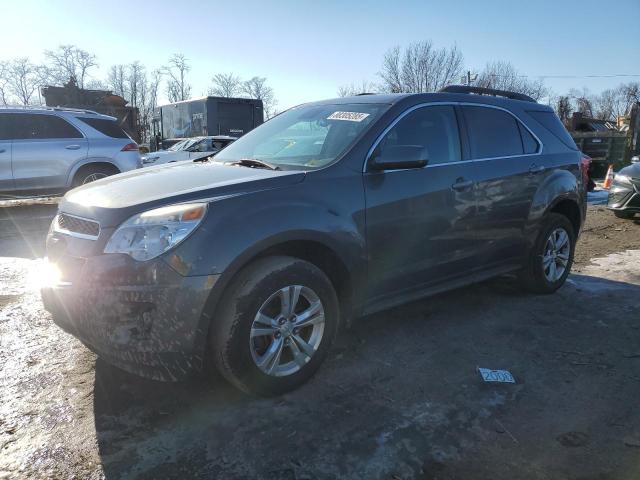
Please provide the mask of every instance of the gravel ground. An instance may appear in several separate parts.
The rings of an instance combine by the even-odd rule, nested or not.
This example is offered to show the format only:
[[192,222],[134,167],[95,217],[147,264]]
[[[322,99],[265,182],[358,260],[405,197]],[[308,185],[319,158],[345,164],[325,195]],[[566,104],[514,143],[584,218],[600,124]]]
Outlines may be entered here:
[[[640,303],[640,222],[620,221],[602,207],[590,207],[588,221],[578,247],[575,269],[567,284],[552,296],[521,295],[506,278],[466,288],[362,319],[340,337],[327,362],[312,381],[297,391],[275,399],[249,399],[219,379],[201,379],[175,384],[147,381],[110,367],[56,327],[42,307],[37,289],[43,232],[24,232],[29,241],[0,233],[0,478],[119,478],[412,479],[639,479],[640,437]],[[486,384],[479,377],[477,367],[510,369],[517,384]]]

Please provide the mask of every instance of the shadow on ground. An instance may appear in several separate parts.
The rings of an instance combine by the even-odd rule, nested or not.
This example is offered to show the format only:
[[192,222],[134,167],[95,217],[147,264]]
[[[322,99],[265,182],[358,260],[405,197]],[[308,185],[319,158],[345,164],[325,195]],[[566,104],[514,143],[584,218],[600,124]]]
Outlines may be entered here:
[[[219,378],[174,384],[143,380],[98,361],[95,369],[94,416],[100,457],[106,478],[266,478],[270,479],[379,478],[521,478],[639,478],[640,412],[636,407],[640,391],[640,304],[640,286],[575,274],[569,283],[553,296],[521,295],[507,278],[463,289],[366,318],[342,334],[325,365],[310,383],[288,395],[271,399],[247,398]],[[508,368],[518,380],[516,385],[482,383],[476,367]]]

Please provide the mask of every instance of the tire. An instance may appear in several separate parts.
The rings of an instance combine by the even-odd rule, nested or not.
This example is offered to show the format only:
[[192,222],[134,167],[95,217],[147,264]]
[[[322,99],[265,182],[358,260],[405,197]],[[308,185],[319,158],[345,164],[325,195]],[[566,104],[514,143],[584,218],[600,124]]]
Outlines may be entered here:
[[[338,330],[340,313],[336,293],[329,278],[315,265],[297,258],[281,256],[273,256],[257,260],[243,269],[230,284],[214,317],[209,336],[209,346],[214,365],[227,380],[246,393],[262,396],[278,395],[295,389],[307,381],[317,370],[326,357]],[[297,290],[299,299],[293,310],[293,315],[285,318],[287,309],[282,299],[294,295]],[[296,329],[296,325],[304,325],[310,318],[314,323]],[[295,317],[295,312],[301,317],[297,320],[288,320]],[[308,320],[301,319],[308,314]],[[271,352],[281,351],[271,356]]]
[[614,214],[617,218],[629,220],[634,218],[635,214],[634,212],[622,211],[614,211]]
[[81,167],[74,177],[73,186],[74,188],[91,182],[109,176],[119,173],[115,167],[104,165],[86,165],[88,166]]
[[[534,293],[543,294],[549,294],[554,292],[563,285],[570,272],[574,256],[576,239],[573,225],[566,216],[556,213],[549,213],[544,220],[543,226],[527,259],[527,264],[521,271],[519,276],[520,282],[524,290]],[[556,234],[563,231],[567,236],[568,253],[564,245],[554,254],[553,244],[550,244],[552,232],[559,245],[563,236]],[[545,263],[549,266],[544,266],[545,258],[552,260]]]

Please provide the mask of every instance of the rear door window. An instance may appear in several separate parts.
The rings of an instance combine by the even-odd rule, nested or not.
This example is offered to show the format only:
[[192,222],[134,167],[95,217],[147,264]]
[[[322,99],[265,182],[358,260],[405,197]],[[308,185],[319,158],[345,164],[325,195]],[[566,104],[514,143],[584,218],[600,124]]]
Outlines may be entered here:
[[77,119],[90,126],[101,133],[112,138],[130,139],[128,135],[115,121],[111,120],[98,118],[80,117],[76,117]]
[[479,159],[523,155],[524,149],[517,121],[510,113],[494,108],[478,106],[464,106],[463,110],[468,133],[472,159]]
[[458,126],[454,108],[450,106],[429,106],[417,109],[403,117],[385,136],[380,143],[381,153],[386,148],[407,145],[423,147],[423,158],[427,159],[430,165],[455,162],[461,160],[461,152]]
[[17,140],[34,139],[62,139],[83,138],[83,135],[73,126],[63,119],[55,115],[23,113],[12,114],[12,122],[11,120],[13,138]]

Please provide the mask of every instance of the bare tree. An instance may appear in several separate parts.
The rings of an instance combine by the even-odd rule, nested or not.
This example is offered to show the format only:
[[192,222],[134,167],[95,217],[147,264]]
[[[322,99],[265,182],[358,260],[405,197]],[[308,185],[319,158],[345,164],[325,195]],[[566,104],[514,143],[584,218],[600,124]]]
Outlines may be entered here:
[[7,106],[9,102],[8,82],[9,74],[9,63],[5,61],[0,61],[0,104]]
[[8,65],[7,78],[7,86],[8,90],[17,100],[20,105],[30,105],[36,103],[34,96],[38,91],[42,83],[42,73],[39,67],[31,63],[27,57],[13,59]]
[[114,93],[124,98],[128,98],[127,85],[127,66],[121,64],[117,65],[112,65],[107,75],[107,84],[109,88]]
[[587,88],[583,87],[583,90],[575,89],[570,89],[569,95],[574,105],[574,109],[575,111],[584,115],[587,117],[594,117],[593,97]]
[[213,75],[212,80],[213,86],[209,88],[208,94],[221,97],[234,97],[239,95],[243,92],[244,86],[240,77],[232,73],[220,73]]
[[622,114],[629,114],[631,109],[633,105],[640,102],[640,82],[631,82],[627,84],[623,84],[618,87],[622,93],[625,102],[624,113]]
[[401,71],[402,71],[400,56],[401,58],[401,50],[399,46],[396,46],[386,52],[383,58],[382,70],[378,73],[382,80],[385,90],[391,93],[400,93],[404,92],[404,88]]
[[45,50],[44,54],[48,62],[47,69],[47,76],[49,81],[62,85],[69,81],[72,77],[75,79],[79,88],[85,88],[85,83],[89,76],[89,69],[97,66],[96,57],[92,54],[73,45],[60,45],[57,50]]
[[537,100],[546,96],[549,92],[544,83],[541,79],[536,80],[532,80],[519,73],[511,63],[499,61],[488,63],[479,75],[474,83],[475,86],[504,90],[525,94]]
[[337,92],[339,97],[343,97],[352,96],[364,93],[372,93],[378,90],[378,87],[373,83],[366,80],[362,80],[361,84],[356,84],[352,83],[347,85],[343,85],[339,87]]
[[267,81],[266,77],[261,77],[255,76],[250,79],[242,83],[242,93],[251,98],[262,100],[264,112],[267,119],[271,118],[276,112],[275,108],[277,104],[277,100],[275,98],[275,94],[272,87],[268,86],[266,82]]
[[170,102],[182,101],[186,100],[190,97],[191,87],[187,82],[186,77],[191,68],[187,58],[182,54],[174,54],[169,60],[168,65],[163,68],[162,72],[168,76],[167,85],[167,94]]
[[147,85],[147,80],[146,69],[139,61],[135,61],[128,66],[127,83],[128,83],[129,101],[132,106],[136,107],[140,107],[144,105],[145,101]]
[[430,40],[412,43],[403,49],[397,46],[387,51],[383,59],[382,69],[379,73],[383,83],[383,89],[392,93],[412,92],[417,93],[431,92],[436,91],[458,80],[461,74],[463,66],[463,55],[455,46],[450,48],[435,48]]
[[568,125],[572,112],[571,100],[567,95],[558,97],[557,101],[555,104],[555,109],[558,116],[563,123],[563,124]]

